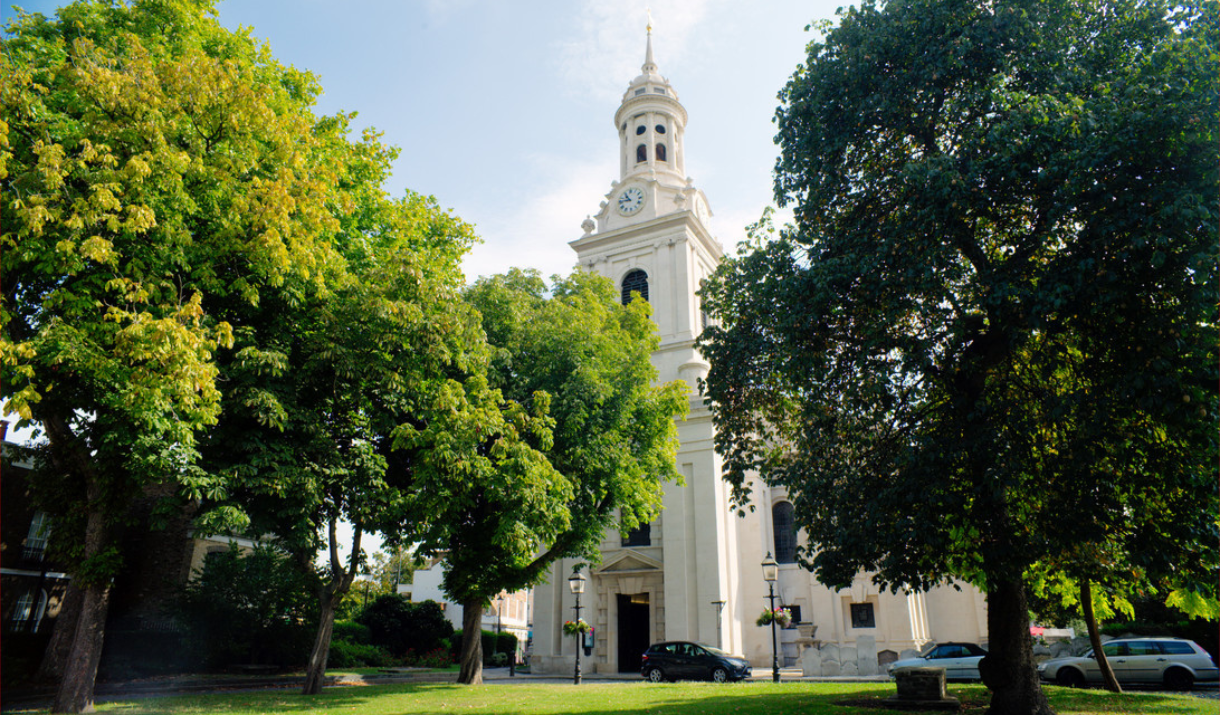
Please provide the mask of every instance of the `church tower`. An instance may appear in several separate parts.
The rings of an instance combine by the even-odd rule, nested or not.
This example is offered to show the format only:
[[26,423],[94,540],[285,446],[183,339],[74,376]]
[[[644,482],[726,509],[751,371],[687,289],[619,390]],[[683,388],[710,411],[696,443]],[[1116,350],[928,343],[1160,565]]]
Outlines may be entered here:
[[[708,365],[693,346],[706,321],[695,291],[723,257],[723,250],[708,228],[711,213],[706,197],[686,175],[685,133],[688,115],[671,83],[662,75],[654,58],[650,26],[642,72],[630,82],[613,119],[619,138],[619,172],[596,212],[581,224],[585,234],[571,243],[582,269],[612,278],[626,303],[637,293],[650,303],[661,341],[652,359],[661,382],[684,380],[690,388],[690,413],[678,423],[680,446],[676,463],[685,485],[667,485],[660,517],[630,533],[608,533],[601,546],[602,562],[592,567],[581,614],[597,630],[583,668],[593,672],[639,672],[640,656],[651,642],[676,639],[698,641],[740,651],[742,614],[732,617],[743,599],[737,597],[737,547],[743,522],[734,517],[729,507],[729,488],[721,478],[721,461],[714,451],[712,418],[698,393],[698,380],[707,375]],[[568,591],[567,578],[575,561],[569,559],[557,566],[548,583],[535,588],[533,663],[540,672],[564,672],[573,666],[575,638],[563,638],[557,625],[573,617],[574,598]]]

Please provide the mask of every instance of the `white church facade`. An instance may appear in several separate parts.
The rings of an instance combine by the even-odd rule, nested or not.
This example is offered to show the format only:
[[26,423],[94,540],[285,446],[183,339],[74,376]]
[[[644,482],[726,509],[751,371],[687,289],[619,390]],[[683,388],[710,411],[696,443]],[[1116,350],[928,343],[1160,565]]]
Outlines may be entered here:
[[[594,216],[583,223],[584,235],[571,243],[580,266],[616,281],[626,299],[636,290],[649,301],[661,340],[652,360],[662,382],[680,379],[691,385],[690,414],[678,424],[680,444],[676,463],[686,485],[667,485],[660,516],[631,534],[608,533],[601,545],[602,561],[585,572],[588,582],[581,600],[581,615],[595,629],[591,651],[581,659],[585,673],[639,672],[640,656],[651,642],[690,639],[746,656],[757,667],[771,666],[771,629],[754,625],[769,600],[761,565],[769,552],[780,562],[775,603],[791,608],[795,621],[807,625],[780,630],[780,663],[795,664],[802,651],[810,651],[802,660],[809,674],[870,674],[905,650],[919,648],[931,641],[986,642],[986,604],[982,593],[967,585],[921,593],[881,593],[862,573],[849,590],[829,590],[795,562],[796,534],[786,490],[756,483],[751,501],[757,508],[742,517],[730,508],[730,488],[722,478],[722,461],[713,448],[714,425],[696,384],[710,369],[694,345],[706,321],[695,291],[723,257],[723,249],[707,228],[711,213],[707,198],[686,176],[684,142],[687,113],[654,61],[650,32],[642,73],[631,82],[613,119],[620,138],[620,174]],[[572,673],[578,639],[562,635],[562,622],[575,618],[575,599],[567,583],[577,559],[559,561],[546,583],[535,587],[531,666],[535,673]]]

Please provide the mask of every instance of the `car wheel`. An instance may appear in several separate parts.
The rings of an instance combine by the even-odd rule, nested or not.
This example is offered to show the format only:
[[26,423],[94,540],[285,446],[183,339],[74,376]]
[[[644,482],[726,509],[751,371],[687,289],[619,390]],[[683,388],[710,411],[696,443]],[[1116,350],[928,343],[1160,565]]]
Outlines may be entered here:
[[664,673],[658,668],[653,668],[649,669],[646,675],[647,680],[654,683],[660,683],[665,681]]
[[1188,690],[1192,688],[1194,683],[1194,677],[1190,672],[1182,668],[1172,668],[1164,673],[1164,683],[1165,687],[1171,690]]
[[1055,681],[1060,685],[1065,687],[1080,688],[1084,688],[1087,684],[1084,675],[1079,671],[1074,668],[1068,667],[1060,670]]
[[728,674],[725,668],[721,667],[716,667],[711,672],[711,680],[718,683],[728,682]]

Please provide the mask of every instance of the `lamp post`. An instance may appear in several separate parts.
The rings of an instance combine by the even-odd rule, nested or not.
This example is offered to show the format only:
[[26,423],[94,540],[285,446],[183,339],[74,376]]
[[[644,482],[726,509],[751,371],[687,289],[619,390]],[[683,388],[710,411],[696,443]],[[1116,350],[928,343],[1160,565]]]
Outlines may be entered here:
[[778,578],[778,564],[773,558],[769,551],[766,558],[762,563],[763,577],[769,587],[769,598],[771,614],[771,626],[773,649],[773,682],[780,682],[778,659],[777,633],[774,615],[775,609],[775,599],[774,586]]
[[[575,595],[576,603],[575,607],[576,615],[575,622],[580,623],[581,604],[580,601],[581,595],[584,591],[585,586],[587,579],[577,570],[569,579],[569,584],[571,592]],[[578,631],[577,638],[576,655],[574,677],[574,685],[579,685],[582,679],[581,666],[581,651],[583,647],[583,634]]]
[[722,649],[724,648],[722,634],[722,613],[723,609],[727,602],[723,600],[711,601],[711,603],[716,608],[717,618],[717,647]]

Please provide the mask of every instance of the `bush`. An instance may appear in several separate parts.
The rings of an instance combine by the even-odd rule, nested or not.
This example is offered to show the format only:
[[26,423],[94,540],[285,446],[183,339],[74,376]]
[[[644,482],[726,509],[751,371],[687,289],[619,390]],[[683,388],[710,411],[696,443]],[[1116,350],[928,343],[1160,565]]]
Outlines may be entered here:
[[336,639],[331,642],[327,663],[328,667],[341,668],[366,667],[384,667],[394,664],[391,656],[383,649],[377,646]]
[[215,668],[239,664],[265,664],[287,667],[301,666],[307,661],[317,626],[318,604],[314,597],[317,575],[302,572],[283,555],[267,546],[258,546],[245,555],[234,546],[227,551],[209,555],[198,578],[188,583],[177,604],[178,617],[190,630],[190,636],[208,666]]
[[335,620],[333,627],[332,639],[341,640],[356,644],[371,644],[371,632],[368,626],[352,621],[345,621]]
[[379,597],[364,610],[356,620],[370,629],[370,643],[384,648],[396,656],[404,656],[408,651],[427,653],[442,647],[444,640],[450,638],[454,632],[452,625],[445,617],[439,605],[433,601],[413,603],[398,595],[384,595]]
[[403,657],[402,665],[410,667],[439,668],[446,668],[452,665],[454,661],[450,654],[449,645],[446,641],[445,646],[421,655],[414,651],[410,651]]

